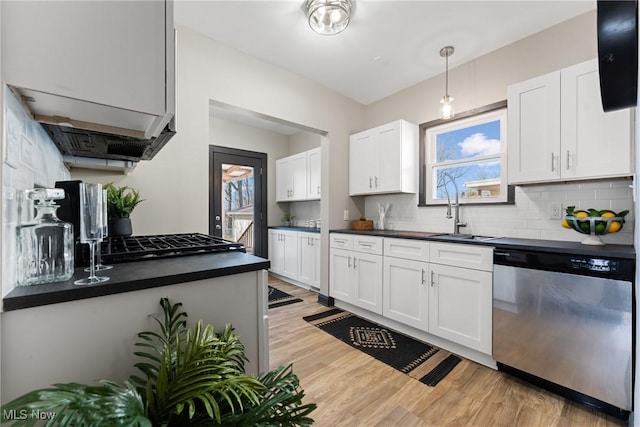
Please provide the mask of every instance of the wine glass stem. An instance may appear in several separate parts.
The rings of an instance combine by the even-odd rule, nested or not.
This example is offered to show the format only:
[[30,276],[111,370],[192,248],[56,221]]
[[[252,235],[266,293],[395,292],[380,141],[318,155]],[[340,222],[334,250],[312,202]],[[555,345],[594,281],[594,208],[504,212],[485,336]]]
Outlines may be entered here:
[[96,265],[99,266],[101,265],[101,244],[99,241],[96,245]]
[[91,241],[89,242],[90,250],[90,274],[89,279],[94,279],[96,278],[95,273],[95,246],[96,242],[95,241]]

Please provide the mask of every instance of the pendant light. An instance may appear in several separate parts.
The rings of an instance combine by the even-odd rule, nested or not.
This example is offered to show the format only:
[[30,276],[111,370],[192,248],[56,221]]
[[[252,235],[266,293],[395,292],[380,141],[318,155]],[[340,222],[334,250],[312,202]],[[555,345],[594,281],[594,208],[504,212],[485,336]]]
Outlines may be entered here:
[[454,52],[454,46],[445,46],[440,51],[440,56],[445,57],[446,61],[445,84],[445,94],[440,101],[441,105],[440,110],[440,117],[443,119],[451,119],[454,115],[454,109],[452,103],[454,98],[449,95],[448,90],[448,59]]
[[352,0],[307,0],[305,4],[305,9],[310,27],[316,32],[322,35],[334,35],[343,31],[348,25],[350,21],[352,9]]

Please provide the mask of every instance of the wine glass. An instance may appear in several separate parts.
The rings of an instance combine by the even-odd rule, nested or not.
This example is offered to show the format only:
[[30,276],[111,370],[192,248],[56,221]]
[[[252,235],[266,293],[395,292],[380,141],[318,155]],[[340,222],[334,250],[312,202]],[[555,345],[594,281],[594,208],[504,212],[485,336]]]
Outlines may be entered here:
[[99,276],[95,276],[95,246],[103,239],[102,210],[103,201],[102,184],[80,183],[80,241],[83,243],[88,243],[90,247],[90,274],[87,278],[76,280],[73,284],[82,285],[100,283],[109,280],[109,277]]
[[[108,227],[107,204],[107,190],[102,190],[102,217],[103,235],[103,239],[108,236]],[[114,268],[112,265],[103,265],[101,257],[101,243],[97,243],[96,248],[96,259],[97,263],[95,266],[95,271],[102,271]],[[83,270],[89,273],[90,267],[88,267]]]

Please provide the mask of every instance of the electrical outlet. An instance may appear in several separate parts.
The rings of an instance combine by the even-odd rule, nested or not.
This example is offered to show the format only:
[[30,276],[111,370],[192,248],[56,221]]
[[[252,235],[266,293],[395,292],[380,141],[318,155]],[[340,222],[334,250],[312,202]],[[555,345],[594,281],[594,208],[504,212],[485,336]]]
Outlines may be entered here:
[[552,203],[550,206],[550,218],[553,219],[558,219],[562,218],[562,205],[558,203]]
[[343,219],[344,221],[348,221],[349,219],[349,210],[344,210],[343,215]]

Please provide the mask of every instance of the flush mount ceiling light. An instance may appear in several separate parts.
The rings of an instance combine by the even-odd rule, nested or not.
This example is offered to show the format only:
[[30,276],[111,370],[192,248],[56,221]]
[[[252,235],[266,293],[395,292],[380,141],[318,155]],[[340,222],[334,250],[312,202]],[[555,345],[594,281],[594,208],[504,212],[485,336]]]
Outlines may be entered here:
[[454,98],[449,95],[448,90],[448,57],[454,53],[454,46],[445,46],[440,51],[440,56],[445,57],[446,61],[445,84],[445,94],[440,101],[441,105],[440,110],[440,115],[442,119],[451,119],[454,115],[454,109],[452,103]]
[[352,0],[307,0],[305,4],[305,9],[310,27],[316,32],[323,35],[334,35],[343,31],[349,25],[352,9]]

